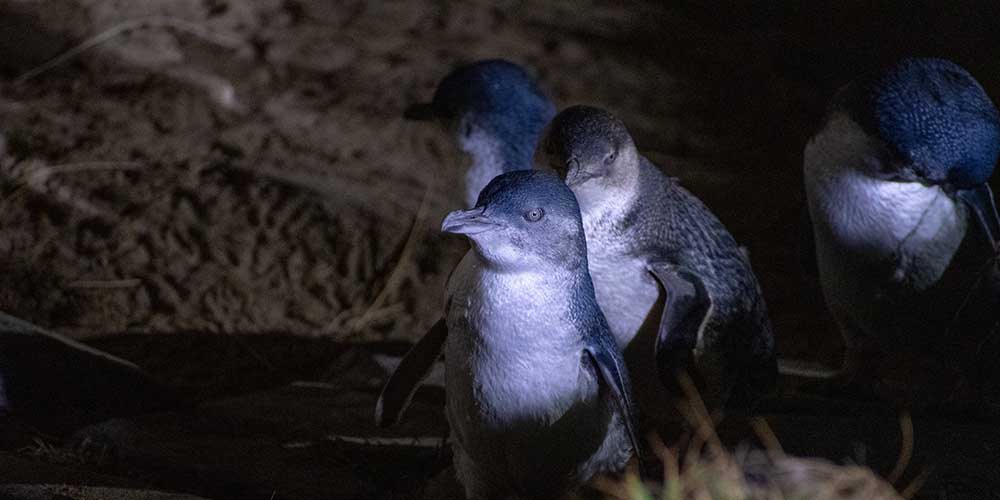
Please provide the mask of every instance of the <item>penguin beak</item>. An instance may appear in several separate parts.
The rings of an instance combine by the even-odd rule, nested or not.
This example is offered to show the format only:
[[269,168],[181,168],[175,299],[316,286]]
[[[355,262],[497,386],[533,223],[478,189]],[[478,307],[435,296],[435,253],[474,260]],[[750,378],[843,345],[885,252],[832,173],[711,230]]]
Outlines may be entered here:
[[431,121],[435,119],[436,115],[433,105],[430,103],[417,103],[408,106],[403,113],[403,117],[408,120],[419,121]]
[[484,215],[485,208],[478,207],[468,210],[459,210],[449,213],[442,222],[442,231],[448,233],[469,235],[473,235],[496,229],[501,225],[499,222]]
[[992,192],[988,184],[984,183],[974,188],[957,190],[955,195],[969,208],[991,246],[996,248],[1000,237],[1000,221]]
[[571,157],[566,160],[565,169],[565,182],[568,186],[573,187],[578,185],[594,177],[581,168],[579,160],[575,157]]

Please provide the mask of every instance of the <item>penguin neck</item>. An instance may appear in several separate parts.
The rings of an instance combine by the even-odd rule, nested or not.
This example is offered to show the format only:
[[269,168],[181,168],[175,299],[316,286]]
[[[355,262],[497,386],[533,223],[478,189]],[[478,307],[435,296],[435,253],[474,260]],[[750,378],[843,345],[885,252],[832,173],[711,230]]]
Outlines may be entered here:
[[476,130],[467,137],[459,137],[458,142],[459,146],[470,158],[470,164],[465,173],[466,201],[467,206],[474,206],[482,189],[495,177],[506,172],[516,170],[524,170],[532,168],[530,158],[524,158],[503,139],[497,136],[481,130]]
[[507,280],[529,280],[541,285],[553,285],[568,286],[570,290],[582,287],[593,286],[586,271],[587,262],[585,257],[577,260],[583,265],[569,265],[565,263],[541,262],[518,264],[502,264],[489,259],[478,250],[475,253],[481,272],[494,276],[498,279]]
[[617,166],[617,170],[612,178],[600,179],[578,186],[573,190],[579,200],[585,233],[589,235],[599,227],[621,219],[630,211],[638,199],[641,164],[642,159],[637,155],[630,157],[623,157],[621,163]]

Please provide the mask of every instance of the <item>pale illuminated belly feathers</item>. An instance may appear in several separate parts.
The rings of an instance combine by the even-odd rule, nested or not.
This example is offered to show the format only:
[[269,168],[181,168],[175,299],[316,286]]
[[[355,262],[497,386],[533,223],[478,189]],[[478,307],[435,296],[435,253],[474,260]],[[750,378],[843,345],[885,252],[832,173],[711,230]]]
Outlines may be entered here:
[[[933,297],[921,297],[921,293],[937,284],[949,267],[965,236],[968,222],[967,209],[938,186],[928,186],[914,182],[894,182],[867,176],[851,163],[860,161],[860,139],[854,125],[841,125],[840,137],[822,133],[807,146],[805,154],[805,173],[807,196],[816,239],[817,259],[824,293],[831,308],[843,327],[849,326],[876,335],[901,319],[898,315],[917,322],[922,315],[929,321],[937,321],[936,314],[945,308],[933,306]],[[927,299],[929,307],[916,307],[917,301]]]
[[[618,417],[603,398],[596,377],[581,365],[584,344],[581,333],[567,320],[573,291],[552,282],[549,277],[531,273],[497,273],[484,268],[471,251],[458,267],[449,284],[451,300],[447,321],[450,332],[446,346],[447,414],[463,465],[459,475],[474,476],[473,482],[489,478],[498,481],[537,481],[549,471],[538,469],[537,463],[546,463],[565,474],[588,476],[598,470],[623,465],[628,449]],[[468,471],[472,464],[489,464],[491,470]]]

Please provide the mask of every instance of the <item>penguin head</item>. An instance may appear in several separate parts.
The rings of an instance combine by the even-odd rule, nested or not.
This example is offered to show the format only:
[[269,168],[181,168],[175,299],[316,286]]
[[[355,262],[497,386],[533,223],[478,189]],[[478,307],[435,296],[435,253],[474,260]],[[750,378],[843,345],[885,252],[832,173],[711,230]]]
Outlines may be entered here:
[[504,173],[494,178],[482,191],[474,208],[451,212],[442,222],[442,231],[468,236],[476,252],[490,265],[501,270],[520,271],[542,266],[573,270],[587,270],[586,246],[579,206],[571,190],[554,173],[538,170],[520,170]]
[[992,173],[1000,151],[1000,116],[995,106],[978,82],[963,68],[948,60],[927,58],[902,59],[890,66],[848,84],[834,97],[828,117],[846,116],[864,132],[870,146],[869,160],[858,164],[867,174],[889,180],[920,183],[959,189],[968,189],[985,183]]
[[500,148],[501,159],[512,169],[526,169],[531,167],[531,156],[541,130],[555,113],[555,106],[525,69],[518,65],[502,59],[480,61],[459,67],[447,75],[439,84],[431,102],[410,105],[403,115],[409,119],[440,122],[455,139],[462,149],[471,154],[483,153],[489,148]]
[[610,113],[596,107],[577,105],[568,108],[559,113],[546,128],[535,154],[535,166],[552,168],[579,197],[581,204],[587,205],[593,197],[606,197],[609,190],[617,188],[628,188],[628,182],[638,170],[638,151],[625,125]]

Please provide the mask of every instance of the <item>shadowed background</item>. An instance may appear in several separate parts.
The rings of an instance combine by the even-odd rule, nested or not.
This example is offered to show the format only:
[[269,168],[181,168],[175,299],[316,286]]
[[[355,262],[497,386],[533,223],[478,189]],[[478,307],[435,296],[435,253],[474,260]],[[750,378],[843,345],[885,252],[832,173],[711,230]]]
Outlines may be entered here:
[[[681,2],[673,6],[498,2],[329,5],[311,1],[56,2],[7,1],[0,27],[0,65],[7,76],[0,90],[7,154],[1,169],[0,264],[9,271],[0,287],[0,307],[80,337],[128,333],[289,333],[346,340],[414,339],[436,314],[443,279],[461,252],[461,243],[437,235],[441,216],[459,203],[453,191],[464,161],[433,128],[400,119],[406,103],[428,98],[437,82],[453,65],[485,57],[505,57],[531,67],[560,104],[588,103],[606,107],[626,121],[642,150],[706,201],[749,251],[769,302],[782,355],[836,362],[840,340],[829,330],[814,283],[802,279],[798,251],[802,149],[834,88],[861,71],[904,54],[941,55],[963,63],[990,90],[1000,84],[990,48],[997,46],[990,3],[870,7],[857,2],[752,8],[743,2]],[[94,46],[42,73],[27,73],[84,39]]]

